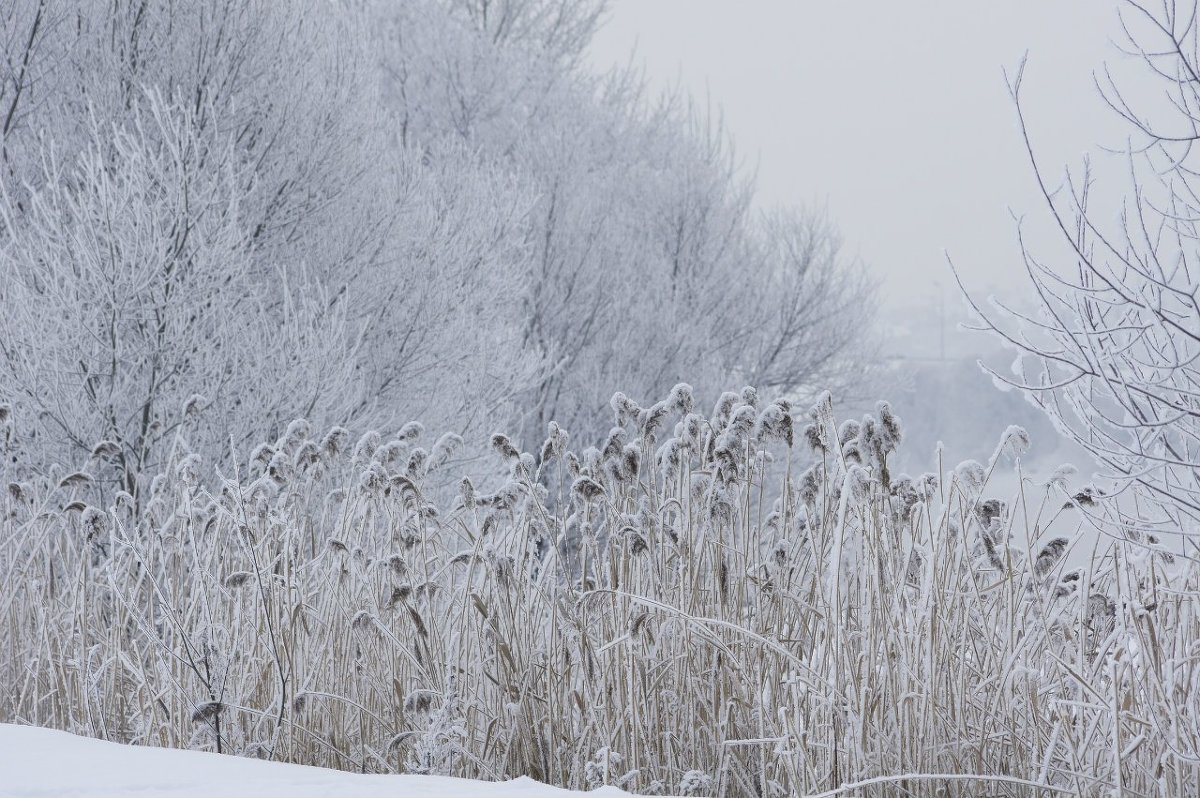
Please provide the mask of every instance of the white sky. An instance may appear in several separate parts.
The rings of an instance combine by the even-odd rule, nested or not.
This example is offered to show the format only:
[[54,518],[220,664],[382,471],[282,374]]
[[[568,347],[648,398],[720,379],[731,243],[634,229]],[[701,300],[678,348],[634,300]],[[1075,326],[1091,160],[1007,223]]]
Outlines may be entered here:
[[1043,210],[1025,157],[1002,72],[1029,50],[1024,95],[1039,160],[1055,175],[1100,143],[1121,146],[1124,134],[1093,88],[1093,70],[1123,59],[1113,44],[1120,34],[1115,0],[873,0],[857,2],[802,0],[613,0],[611,14],[592,51],[597,68],[628,61],[632,50],[655,86],[677,83],[723,107],[726,123],[747,166],[757,166],[760,199],[767,203],[826,204],[850,248],[870,264],[882,280],[891,308],[936,300],[935,279],[951,286],[943,252],[948,251],[966,278],[980,289],[994,285],[1005,295],[1018,289],[1021,274],[1011,210],[1035,216]]

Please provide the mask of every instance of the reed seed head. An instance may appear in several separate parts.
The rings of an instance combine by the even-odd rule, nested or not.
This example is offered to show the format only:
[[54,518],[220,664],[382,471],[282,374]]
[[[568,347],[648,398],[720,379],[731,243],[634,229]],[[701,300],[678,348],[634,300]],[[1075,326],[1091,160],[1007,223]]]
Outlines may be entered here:
[[208,701],[200,704],[196,707],[191,715],[191,721],[195,723],[214,722],[219,715],[224,712],[225,708],[224,704],[218,701]]

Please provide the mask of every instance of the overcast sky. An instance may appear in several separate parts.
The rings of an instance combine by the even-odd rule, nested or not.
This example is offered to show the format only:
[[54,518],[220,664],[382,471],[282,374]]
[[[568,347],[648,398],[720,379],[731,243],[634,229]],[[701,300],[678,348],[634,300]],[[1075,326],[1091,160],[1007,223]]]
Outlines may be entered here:
[[848,243],[879,274],[892,308],[937,296],[934,280],[950,286],[943,251],[950,252],[967,279],[982,289],[992,282],[1005,294],[1018,290],[1018,253],[1010,210],[1036,216],[1042,209],[1024,153],[1002,71],[1029,52],[1024,94],[1039,159],[1056,174],[1100,143],[1121,146],[1123,134],[1093,88],[1093,71],[1121,58],[1114,45],[1120,34],[1115,0],[922,0],[858,2],[755,0],[614,0],[610,17],[593,50],[597,67],[627,61],[632,51],[657,86],[680,82],[696,95],[707,94],[724,109],[725,120],[747,165],[757,168],[760,197],[765,203],[826,204]]

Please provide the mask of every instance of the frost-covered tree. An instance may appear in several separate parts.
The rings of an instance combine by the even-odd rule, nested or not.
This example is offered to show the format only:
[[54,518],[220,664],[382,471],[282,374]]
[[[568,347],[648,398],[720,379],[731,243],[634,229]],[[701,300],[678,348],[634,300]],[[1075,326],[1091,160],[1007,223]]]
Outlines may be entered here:
[[842,254],[842,239],[827,216],[819,212],[778,209],[759,218],[752,239],[757,266],[748,287],[749,334],[741,351],[745,381],[767,390],[789,391],[803,385],[823,385],[834,390],[861,391],[871,388],[865,369],[872,364],[874,337],[867,320],[875,304],[874,285],[860,265]]
[[[1157,518],[1171,532],[1195,532],[1200,512],[1200,310],[1196,300],[1200,284],[1200,183],[1195,145],[1200,141],[1200,37],[1196,3],[1125,1],[1120,10],[1127,52],[1141,59],[1148,71],[1149,86],[1162,94],[1132,92],[1106,69],[1098,83],[1104,98],[1129,128],[1130,142],[1124,165],[1128,183],[1116,214],[1108,195],[1098,193],[1090,163],[1055,188],[1036,160],[1020,94],[1023,65],[1010,86],[1033,168],[1059,238],[1060,254],[1047,257],[1022,244],[1025,268],[1035,293],[1036,309],[1029,313],[998,304],[992,309],[975,306],[986,326],[1018,352],[1011,374],[997,371],[994,376],[1020,389],[1052,418],[1060,429],[1090,452],[1117,483],[1150,501],[1138,504],[1136,526],[1143,525],[1155,506],[1165,513]],[[1122,509],[1131,511],[1135,504],[1123,501]]]
[[42,98],[35,94],[35,86],[40,86],[57,60],[45,52],[53,40],[50,33],[61,20],[46,2],[29,3],[13,2],[0,9],[0,50],[3,69],[0,73],[0,163],[6,176],[11,180],[23,174],[22,165],[12,143],[14,137],[24,126],[25,120],[34,112]]
[[571,71],[577,68],[607,9],[608,0],[445,0],[452,14],[466,18],[472,26],[493,42],[499,44],[519,44],[529,47],[553,66],[555,72]]
[[[453,143],[418,149],[396,139],[393,117],[383,112],[360,12],[329,3],[211,2],[181,4],[95,3],[65,8],[32,0],[17,0],[2,12],[8,65],[0,92],[3,115],[2,227],[6,360],[0,366],[0,403],[16,404],[15,426],[29,460],[79,462],[101,438],[127,448],[119,462],[127,485],[160,462],[174,440],[173,415],[193,392],[208,398],[209,411],[191,419],[187,443],[216,459],[247,438],[272,438],[295,416],[386,428],[420,415],[443,426],[491,425],[511,411],[511,397],[527,378],[515,334],[509,273],[524,256],[524,233],[516,224],[529,205],[528,193],[507,173]],[[135,424],[113,401],[145,408]]]
[[744,177],[720,123],[681,93],[653,97],[635,71],[621,70],[598,77],[580,68],[580,56],[604,10],[602,4],[574,4],[545,0],[440,3],[431,1],[375,6],[384,87],[404,140],[428,143],[456,138],[522,177],[536,198],[524,227],[531,258],[523,264],[519,309],[523,351],[543,364],[539,377],[522,396],[528,438],[540,437],[548,420],[593,427],[610,412],[602,399],[621,386],[649,397],[684,379],[710,391],[730,380],[762,378],[781,391],[843,386],[849,365],[865,360],[854,349],[872,300],[856,263],[840,256],[828,228],[803,215],[788,223],[762,220],[753,208],[752,182]]
[[[620,387],[651,397],[686,379],[700,391],[751,378],[782,393],[827,386],[848,376],[866,305],[845,300],[863,285],[856,264],[839,256],[828,228],[807,217],[762,219],[723,129],[684,95],[651,96],[633,71],[589,74],[582,58],[606,7],[600,0],[344,0],[83,3],[67,7],[35,0],[15,0],[1,9],[7,71],[0,78],[0,145],[5,291],[8,358],[0,364],[0,402],[12,402],[25,453],[41,464],[84,456],[96,439],[117,438],[129,451],[124,482],[133,486],[176,442],[169,420],[154,420],[194,393],[233,397],[218,412],[192,417],[186,442],[218,462],[247,438],[274,439],[295,416],[388,430],[413,418],[463,434],[506,425],[539,439],[549,418],[590,427],[609,414],[604,398]],[[163,378],[162,363],[171,363],[172,389],[156,388],[141,429],[122,420],[105,397],[146,405],[146,387]],[[138,301],[109,303],[105,320],[85,297],[130,295]],[[245,369],[248,356],[271,368]]]
[[93,146],[61,163],[51,146],[44,151],[36,188],[25,195],[23,212],[7,195],[0,198],[0,358],[4,391],[13,402],[17,444],[69,469],[89,461],[130,493],[137,492],[139,475],[160,470],[173,449],[219,452],[251,441],[267,422],[289,421],[293,414],[342,417],[353,401],[353,339],[344,334],[345,317],[330,304],[319,284],[301,284],[281,270],[271,281],[257,279],[246,246],[238,174],[200,168],[200,160],[220,157],[199,145],[190,113],[150,97],[133,112],[129,129],[94,121]]
[[[36,0],[13,0],[5,36],[23,47],[10,51],[16,63],[7,93],[16,112],[4,132],[4,150],[15,163],[35,164],[47,140],[64,156],[92,146],[93,120],[121,124],[151,89],[170,103],[189,110],[189,123],[197,143],[251,168],[237,168],[244,215],[258,249],[297,244],[356,182],[366,167],[355,144],[356,133],[368,122],[367,82],[358,76],[352,17],[318,1],[284,5],[261,1],[210,0],[198,3],[162,4],[119,0],[62,7]],[[220,169],[222,164],[206,163],[205,168]]]

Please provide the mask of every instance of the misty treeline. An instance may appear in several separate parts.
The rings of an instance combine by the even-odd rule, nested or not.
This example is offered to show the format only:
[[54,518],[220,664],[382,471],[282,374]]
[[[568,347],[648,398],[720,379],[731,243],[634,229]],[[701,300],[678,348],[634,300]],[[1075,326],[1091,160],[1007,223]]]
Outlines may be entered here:
[[871,287],[822,213],[752,209],[752,188],[716,118],[681,94],[653,95],[632,69],[596,75],[582,63],[604,3],[557,0],[345,0],[61,3],[15,0],[0,8],[0,395],[10,470],[102,465],[104,481],[137,497],[180,442],[220,464],[295,419],[392,430],[412,418],[466,435],[502,428],[539,440],[549,420],[600,430],[605,398],[619,386],[636,396],[656,396],[684,378],[706,392],[735,379],[778,393],[847,384],[861,374]]

